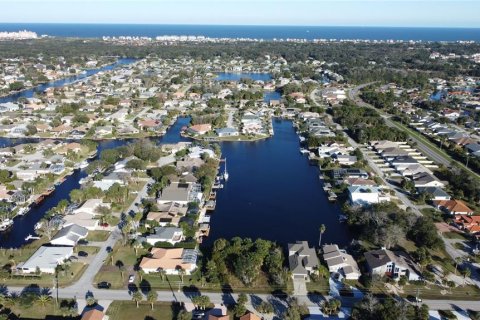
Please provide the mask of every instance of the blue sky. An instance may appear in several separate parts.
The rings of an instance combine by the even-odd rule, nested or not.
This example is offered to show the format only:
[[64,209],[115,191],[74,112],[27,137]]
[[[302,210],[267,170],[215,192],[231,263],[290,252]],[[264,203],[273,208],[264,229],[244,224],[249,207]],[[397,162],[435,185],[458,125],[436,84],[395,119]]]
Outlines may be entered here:
[[0,22],[105,23],[185,24],[272,25],[309,25],[332,26],[402,26],[443,27],[480,27],[480,0],[318,0],[161,0],[0,0]]

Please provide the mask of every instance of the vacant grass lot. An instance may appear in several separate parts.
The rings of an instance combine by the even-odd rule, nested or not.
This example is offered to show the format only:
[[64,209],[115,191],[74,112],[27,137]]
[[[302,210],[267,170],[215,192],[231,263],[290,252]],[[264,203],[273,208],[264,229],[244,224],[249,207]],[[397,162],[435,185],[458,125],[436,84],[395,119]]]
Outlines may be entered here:
[[182,308],[177,304],[163,303],[158,302],[154,304],[154,309],[151,311],[151,305],[146,302],[139,303],[139,308],[136,308],[135,302],[131,301],[115,301],[108,307],[107,314],[111,319],[120,320],[146,319],[155,320],[173,320],[177,319],[177,315]]

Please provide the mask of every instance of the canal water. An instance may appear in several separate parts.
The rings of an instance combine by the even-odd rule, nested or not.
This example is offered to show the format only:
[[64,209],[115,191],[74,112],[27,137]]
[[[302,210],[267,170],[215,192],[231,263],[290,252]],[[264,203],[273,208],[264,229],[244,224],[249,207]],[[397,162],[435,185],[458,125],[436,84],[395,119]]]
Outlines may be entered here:
[[136,59],[127,58],[118,59],[115,63],[100,68],[92,69],[88,69],[85,73],[53,81],[37,86],[31,89],[21,91],[4,97],[0,97],[0,103],[12,102],[17,100],[20,98],[32,98],[36,92],[42,92],[49,88],[53,88],[60,87],[71,84],[75,82],[86,78],[103,71],[108,71],[122,65],[130,64],[136,61]]
[[[36,223],[40,221],[47,211],[56,206],[60,200],[65,199],[69,200],[69,193],[74,189],[80,188],[79,180],[87,176],[83,170],[75,170],[73,174],[68,177],[61,185],[56,188],[52,195],[48,197],[39,205],[34,207],[27,213],[23,216],[19,216],[14,219],[14,225],[8,231],[0,233],[0,247],[5,248],[17,248],[25,244],[25,238],[30,234],[35,235],[34,227]],[[163,137],[151,139],[158,143],[174,143],[188,140],[180,136],[181,128],[189,123],[190,118],[179,118],[175,123],[167,132]],[[100,141],[97,148],[97,158],[103,150],[114,148],[130,143],[135,140],[131,139],[110,140]],[[4,147],[17,145],[23,143],[27,143],[38,142],[38,139],[14,139],[0,138],[0,146]]]
[[[239,81],[246,78],[256,81],[268,81],[272,80],[272,76],[268,73],[239,73],[221,72],[217,74],[215,80],[220,81]],[[264,91],[264,101],[268,103],[272,100],[281,100],[281,91]]]
[[339,223],[340,205],[329,203],[322,188],[323,184],[318,178],[319,172],[318,167],[310,165],[307,157],[299,152],[300,146],[299,139],[290,120],[273,120],[274,137],[265,140],[254,142],[222,142],[222,157],[227,158],[227,167],[229,174],[229,179],[217,193],[216,210],[212,213],[210,235],[205,241],[205,245],[210,245],[218,238],[246,237],[273,240],[283,245],[299,240],[307,240],[312,245],[318,244],[320,224],[325,224],[326,230],[323,236],[322,243],[336,243],[342,246],[348,244],[351,240],[346,225]]

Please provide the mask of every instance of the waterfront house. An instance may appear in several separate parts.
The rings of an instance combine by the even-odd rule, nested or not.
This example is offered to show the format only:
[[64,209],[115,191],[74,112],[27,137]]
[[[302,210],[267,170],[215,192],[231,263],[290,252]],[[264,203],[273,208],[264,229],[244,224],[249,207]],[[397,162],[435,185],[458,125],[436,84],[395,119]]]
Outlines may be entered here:
[[471,215],[475,212],[467,206],[464,202],[460,200],[451,199],[449,200],[444,200],[434,201],[434,203],[437,207],[439,209],[452,215],[461,214],[467,215]]
[[326,245],[322,246],[323,255],[323,259],[327,264],[330,273],[341,273],[343,277],[348,280],[357,280],[360,278],[361,274],[360,270],[356,262],[351,255],[347,254],[344,250],[340,250],[336,244]]
[[212,128],[211,124],[196,124],[198,125],[194,125],[188,128],[188,132],[194,135],[202,135],[207,133],[212,130]]
[[139,267],[146,273],[154,273],[161,270],[170,275],[174,275],[179,274],[179,270],[183,269],[187,275],[191,274],[196,268],[198,253],[195,249],[173,248],[152,248],[150,252],[150,256],[142,258]]
[[379,187],[371,186],[351,186],[347,188],[350,202],[355,205],[369,205],[378,203],[390,200],[390,197],[382,191]]
[[420,280],[420,276],[416,270],[416,268],[411,260],[403,254],[399,252],[395,252],[385,249],[382,249],[365,252],[364,255],[369,273],[373,275],[388,276],[397,281],[402,276],[406,276],[409,281],[416,280]]
[[357,178],[368,179],[368,174],[365,170],[356,168],[340,168],[338,169],[333,169],[332,171],[332,175],[333,179],[337,180],[341,180],[351,178]]
[[192,199],[192,184],[188,183],[184,183],[174,182],[169,185],[162,190],[160,195],[156,202],[159,204],[164,204],[174,202],[184,205],[188,204]]
[[88,214],[92,216],[97,214],[96,209],[101,206],[110,207],[110,203],[104,203],[102,199],[89,199],[84,202],[81,206],[73,211],[73,214],[77,215],[78,214],[84,214],[82,213]]
[[88,233],[88,229],[83,227],[76,224],[72,224],[59,230],[49,243],[57,246],[75,246],[79,240],[87,238]]
[[185,239],[182,228],[172,227],[156,227],[154,233],[145,237],[145,241],[152,245],[158,242],[167,242],[173,245],[184,240]]
[[16,268],[17,271],[23,273],[36,273],[38,268],[42,273],[54,274],[57,266],[63,264],[65,260],[69,259],[73,254],[73,247],[69,246],[65,247],[56,247],[42,246],[25,262],[19,263]]
[[225,137],[238,136],[239,134],[238,130],[234,128],[231,128],[227,127],[225,128],[220,128],[215,130],[216,134],[220,137]]
[[292,244],[288,244],[288,254],[289,266],[293,279],[297,278],[307,280],[309,280],[309,274],[313,272],[318,266],[318,259],[314,248],[310,248],[307,241],[298,241]]
[[346,165],[349,166],[354,164],[357,162],[357,158],[356,156],[344,155],[335,155],[334,158],[338,164],[342,165]]
[[107,191],[109,189],[115,184],[124,185],[124,180],[125,182],[127,176],[125,173],[119,172],[113,172],[108,175],[102,178],[102,180],[97,181],[93,181],[93,185],[98,188],[99,188],[103,191]]

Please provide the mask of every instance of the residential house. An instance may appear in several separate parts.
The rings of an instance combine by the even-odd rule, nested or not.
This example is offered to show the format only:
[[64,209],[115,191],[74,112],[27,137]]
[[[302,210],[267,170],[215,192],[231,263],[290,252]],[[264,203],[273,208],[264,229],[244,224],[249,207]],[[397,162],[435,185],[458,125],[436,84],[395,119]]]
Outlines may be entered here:
[[357,162],[357,158],[356,156],[344,155],[337,155],[333,158],[335,158],[336,162],[340,164],[341,165],[347,165],[347,166],[355,164]]
[[435,201],[434,203],[437,207],[437,208],[446,212],[452,215],[460,214],[471,215],[475,212],[467,206],[463,201],[459,200],[449,199],[451,200],[445,200]]
[[425,194],[426,194],[428,198],[434,201],[449,200],[451,199],[451,196],[446,192],[442,189],[438,187],[421,187],[417,189],[420,194],[424,193]]
[[173,248],[152,248],[150,252],[151,256],[142,258],[139,267],[146,273],[154,273],[162,270],[167,274],[173,275],[178,274],[180,269],[183,269],[187,275],[191,274],[196,268],[198,253],[195,249]]
[[189,132],[195,135],[203,135],[207,133],[212,130],[212,125],[210,124],[196,124],[198,125],[194,125],[188,128],[188,132]]
[[480,216],[473,216],[462,214],[455,216],[455,218],[454,222],[460,229],[470,233],[472,234],[476,234],[480,232]]
[[183,228],[173,227],[157,227],[154,234],[145,237],[145,241],[152,245],[158,242],[167,242],[173,245],[184,240]]
[[81,320],[108,320],[108,316],[107,316],[101,311],[97,309],[91,309],[85,312],[84,312],[81,318]]
[[416,280],[420,280],[420,276],[416,270],[416,268],[413,263],[409,258],[398,252],[394,252],[386,249],[382,249],[365,252],[364,254],[369,273],[375,275],[383,276],[385,275],[397,280],[402,276],[406,276],[409,281]]
[[192,189],[193,184],[187,183],[182,183],[178,182],[176,183],[172,183],[168,186],[163,189],[160,195],[157,200],[157,204],[164,204],[174,202],[179,204],[184,205],[193,200],[192,197],[193,192]]
[[288,244],[288,253],[289,267],[293,278],[302,278],[309,281],[309,274],[313,272],[318,266],[318,259],[314,248],[310,248],[307,241],[298,241],[292,244]]
[[431,174],[427,172],[422,172],[417,174],[412,177],[414,184],[415,188],[428,187],[444,187],[445,185],[434,176]]
[[360,270],[356,262],[351,255],[347,254],[344,250],[340,250],[336,244],[332,245],[325,245],[322,247],[323,253],[323,259],[327,264],[330,273],[340,273],[348,280],[357,280],[360,278],[361,274]]
[[36,273],[38,268],[42,273],[54,274],[57,266],[63,264],[65,260],[69,259],[73,253],[73,247],[70,246],[66,247],[57,247],[41,246],[26,262],[20,263],[16,266],[17,271],[24,273]]
[[352,204],[359,205],[369,205],[378,203],[390,200],[390,197],[382,191],[379,187],[373,186],[349,186],[348,191],[349,199]]
[[215,131],[219,137],[224,137],[239,136],[239,133],[237,129],[233,128],[225,127],[227,128],[220,128],[215,130]]
[[71,224],[70,226],[64,227],[54,236],[50,242],[50,244],[60,246],[75,246],[79,240],[87,238],[88,233],[88,229],[75,224]]

